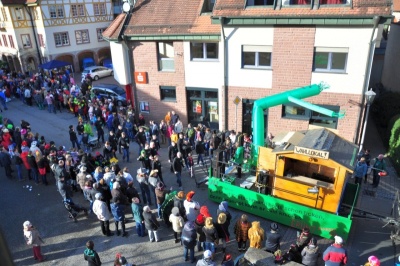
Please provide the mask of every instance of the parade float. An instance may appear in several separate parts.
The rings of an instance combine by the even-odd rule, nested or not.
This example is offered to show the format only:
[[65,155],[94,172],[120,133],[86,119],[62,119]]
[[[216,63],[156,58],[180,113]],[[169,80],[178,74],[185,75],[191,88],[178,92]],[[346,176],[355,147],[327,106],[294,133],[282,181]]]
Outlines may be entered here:
[[[227,201],[231,207],[292,227],[300,229],[308,226],[313,234],[326,238],[339,235],[347,239],[352,224],[351,213],[356,202],[359,187],[348,182],[357,161],[358,147],[324,127],[294,132],[287,132],[277,135],[269,145],[265,145],[264,112],[266,108],[291,102],[322,114],[322,117],[343,117],[344,113],[338,113],[300,100],[320,94],[326,87],[321,84],[303,87],[257,100],[254,104],[252,125],[253,131],[253,142],[249,158],[240,167],[248,170],[249,174],[241,179],[236,178],[226,170],[219,154],[224,150],[217,151],[208,184],[209,199],[216,202]],[[352,206],[346,216],[338,214],[342,204]]]

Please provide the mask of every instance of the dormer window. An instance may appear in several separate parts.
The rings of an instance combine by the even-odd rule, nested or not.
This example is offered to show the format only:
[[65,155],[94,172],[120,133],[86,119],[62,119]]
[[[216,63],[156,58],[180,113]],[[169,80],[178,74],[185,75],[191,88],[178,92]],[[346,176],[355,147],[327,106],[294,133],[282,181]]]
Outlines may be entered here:
[[203,8],[202,13],[208,13],[213,11],[213,8],[216,0],[204,0]]
[[273,6],[275,1],[277,0],[247,0],[247,6]]

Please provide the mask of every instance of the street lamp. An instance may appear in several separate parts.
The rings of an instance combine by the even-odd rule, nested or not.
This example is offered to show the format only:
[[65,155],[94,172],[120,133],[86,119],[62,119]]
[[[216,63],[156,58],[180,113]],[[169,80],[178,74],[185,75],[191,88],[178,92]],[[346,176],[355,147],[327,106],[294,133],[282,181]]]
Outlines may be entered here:
[[360,144],[359,152],[362,152],[363,148],[364,140],[367,127],[367,125],[369,113],[370,106],[374,100],[376,94],[372,89],[368,90],[365,94],[366,102],[366,111],[364,124]]

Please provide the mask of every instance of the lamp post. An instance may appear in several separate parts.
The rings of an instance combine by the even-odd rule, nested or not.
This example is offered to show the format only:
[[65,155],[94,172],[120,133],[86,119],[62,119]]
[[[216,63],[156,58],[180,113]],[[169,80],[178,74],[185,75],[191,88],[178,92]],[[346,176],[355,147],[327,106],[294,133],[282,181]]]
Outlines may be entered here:
[[376,94],[372,89],[368,90],[365,94],[366,100],[366,110],[365,119],[363,127],[362,136],[361,138],[359,152],[362,152],[363,148],[364,140],[367,127],[368,118],[369,114],[369,110],[372,103],[373,102],[376,95]]

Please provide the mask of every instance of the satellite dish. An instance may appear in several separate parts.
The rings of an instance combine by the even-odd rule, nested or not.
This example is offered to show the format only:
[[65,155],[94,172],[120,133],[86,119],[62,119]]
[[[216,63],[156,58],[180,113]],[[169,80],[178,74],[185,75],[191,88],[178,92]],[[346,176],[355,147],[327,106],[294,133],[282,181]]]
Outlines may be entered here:
[[127,2],[125,2],[122,7],[123,11],[127,13],[131,10],[131,5]]

